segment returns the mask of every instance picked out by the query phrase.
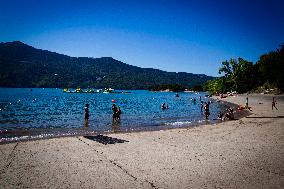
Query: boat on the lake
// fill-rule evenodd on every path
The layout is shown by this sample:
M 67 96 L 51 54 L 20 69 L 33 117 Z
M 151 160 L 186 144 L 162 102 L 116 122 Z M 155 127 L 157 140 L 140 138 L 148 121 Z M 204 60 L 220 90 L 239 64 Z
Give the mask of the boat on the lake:
M 94 89 L 89 89 L 91 88 L 84 90 L 80 88 L 78 88 L 74 90 L 73 90 L 66 88 L 65 89 L 64 87 L 63 92 L 68 93 L 95 93 Z
M 128 91 L 116 91 L 115 89 L 109 88 L 95 90 L 91 88 L 84 90 L 80 88 L 78 88 L 74 90 L 68 89 L 69 88 L 64 88 L 63 91 L 65 93 L 102 93 L 106 94 L 111 93 L 125 93 L 123 94 L 132 93 Z
M 126 91 L 116 91 L 115 89 L 109 88 L 104 88 L 106 89 L 102 90 L 102 93 L 108 94 L 109 93 L 124 93 L 125 94 L 130 93 L 132 92 Z
M 111 88 L 105 88 L 103 91 L 103 93 L 115 93 L 115 90 Z

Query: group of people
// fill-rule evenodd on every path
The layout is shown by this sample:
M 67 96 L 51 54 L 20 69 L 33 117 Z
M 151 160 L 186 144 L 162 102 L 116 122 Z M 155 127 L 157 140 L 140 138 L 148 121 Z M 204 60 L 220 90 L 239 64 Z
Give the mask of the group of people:
M 121 121 L 120 120 L 120 116 L 122 112 L 120 108 L 121 107 L 119 107 L 114 104 L 112 105 L 113 117 L 113 123 Z M 89 103 L 85 104 L 84 113 L 85 127 L 88 127 L 89 121 L 89 115 L 90 117 L 89 110 L 89 104 L 87 104 Z
M 225 113 L 219 112 L 217 116 L 219 120 L 223 120 L 222 121 L 227 119 L 232 120 L 236 119 L 234 117 L 234 112 L 232 108 L 230 107 L 229 106 L 226 110 L 225 115 L 223 114 Z
M 113 120 L 112 118 L 113 122 L 113 123 L 121 121 L 120 120 L 120 116 L 122 112 L 119 106 L 116 106 L 114 103 L 112 106 L 113 116 Z
M 234 110 L 230 107 L 229 106 L 223 114 L 221 111 L 220 111 L 217 116 L 217 119 L 221 120 L 230 119 L 228 120 L 232 120 L 236 119 L 234 117 Z M 210 114 L 209 106 L 211 102 L 212 101 L 205 102 L 201 101 L 201 113 L 204 108 L 204 115 L 207 120 Z
M 204 114 L 206 119 L 208 119 L 208 118 L 210 114 L 209 106 L 211 102 L 212 101 L 205 102 L 201 100 L 201 96 L 199 97 L 201 104 L 200 108 L 202 113 L 204 108 Z M 165 103 L 163 103 L 162 102 L 161 107 L 162 110 L 169 109 L 169 105 Z M 195 105 L 197 100 L 196 99 L 196 98 L 191 98 L 191 100 Z
M 226 113 L 219 112 L 217 117 L 218 117 L 217 119 L 223 120 L 227 119 L 232 120 L 236 119 L 234 117 L 234 112 L 232 108 L 230 107 L 228 107 L 225 112 Z M 120 121 L 120 117 L 122 112 L 119 106 L 117 106 L 114 104 L 112 104 L 113 117 L 112 118 L 113 123 L 118 122 Z M 200 96 L 200 101 L 201 107 L 200 105 L 201 113 L 204 109 L 204 115 L 207 120 L 210 114 L 209 106 L 211 102 L 210 101 L 206 102 L 202 101 Z M 85 111 L 85 127 L 88 127 L 89 113 L 89 104 L 85 104 L 84 113 Z M 278 110 L 276 106 L 277 103 L 275 97 L 273 97 L 272 102 L 272 111 L 275 107 L 276 110 Z M 248 102 L 248 97 L 246 98 L 245 107 L 241 107 L 241 109 L 247 109 L 251 110 L 251 106 L 250 108 Z M 162 102 L 161 107 L 162 110 L 169 109 L 169 105 L 165 103 L 163 103 Z M 238 107 L 238 110 L 240 110 L 240 107 Z M 196 102 L 196 99 L 193 100 Z
M 164 103 L 162 103 L 161 108 L 162 110 L 169 109 L 169 105 L 167 103 L 167 105 Z

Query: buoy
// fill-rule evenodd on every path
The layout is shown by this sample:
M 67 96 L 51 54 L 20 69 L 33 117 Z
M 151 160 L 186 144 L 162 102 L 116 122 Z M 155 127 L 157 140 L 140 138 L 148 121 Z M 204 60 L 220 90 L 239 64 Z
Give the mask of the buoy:
M 116 100 L 112 99 L 112 102 L 116 102 Z

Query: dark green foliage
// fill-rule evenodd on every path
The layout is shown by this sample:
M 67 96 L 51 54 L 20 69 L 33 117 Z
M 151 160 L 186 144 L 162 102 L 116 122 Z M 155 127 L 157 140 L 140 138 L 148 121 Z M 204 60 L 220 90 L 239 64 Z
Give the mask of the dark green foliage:
M 222 66 L 219 70 L 219 74 L 223 74 L 223 76 L 217 79 L 206 82 L 204 86 L 204 90 L 206 90 L 213 94 L 216 93 L 222 93 L 230 91 L 236 91 L 242 93 L 250 91 L 254 89 L 259 88 L 264 85 L 275 86 L 283 92 L 284 90 L 284 49 L 282 45 L 280 50 L 270 52 L 261 56 L 259 61 L 255 64 L 247 61 L 239 57 L 238 60 L 232 59 L 231 60 L 222 62 Z
M 203 87 L 200 85 L 196 85 L 192 87 L 192 90 L 195 91 L 203 91 Z
M 253 78 L 255 78 L 255 72 L 252 61 L 251 63 L 241 58 L 238 58 L 238 60 L 232 59 L 228 62 L 229 61 L 222 62 L 222 66 L 219 70 L 219 74 L 220 74 L 224 73 L 223 84 L 225 84 L 224 89 L 228 91 L 236 91 L 240 93 L 243 93 L 248 91 L 255 87 L 255 82 Z
M 183 86 L 190 87 L 197 85 L 202 85 L 208 80 L 214 78 L 209 76 L 189 73 L 183 73 L 167 72 L 155 69 L 132 66 L 116 60 L 110 57 L 94 58 L 87 58 L 81 57 L 77 58 L 34 48 L 20 42 L 10 42 L 6 43 L 0 43 L 0 87 L 70 87 L 74 88 L 78 87 L 85 88 L 89 87 L 100 88 L 110 87 L 118 89 L 147 89 L 151 86 L 165 84 L 179 84 Z
M 204 86 L 204 91 L 207 91 L 212 94 L 221 93 L 223 93 L 227 91 L 226 88 L 226 83 L 225 85 L 226 80 L 225 77 L 220 77 L 220 78 L 213 80 L 207 81 Z
M 263 84 L 263 83 L 267 82 L 271 84 L 271 85 L 275 85 L 282 91 L 284 91 L 284 46 L 282 45 L 281 44 L 281 49 L 276 51 L 273 51 L 267 54 L 262 55 L 259 60 L 256 64 L 256 68 L 260 76 L 259 82 Z
M 163 91 L 167 90 L 175 92 L 178 92 L 183 91 L 187 88 L 178 84 L 164 84 L 162 85 L 158 85 L 150 87 L 149 86 L 149 90 L 154 91 Z

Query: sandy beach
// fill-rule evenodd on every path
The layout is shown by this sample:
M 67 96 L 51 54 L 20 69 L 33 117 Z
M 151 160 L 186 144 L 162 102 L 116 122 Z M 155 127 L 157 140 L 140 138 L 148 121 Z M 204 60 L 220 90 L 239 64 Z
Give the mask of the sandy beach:
M 251 114 L 247 117 L 232 121 L 228 121 L 213 125 L 205 125 L 197 127 L 146 132 L 113 134 L 99 137 L 71 137 L 3 144 L 0 145 L 1 158 L 0 163 L 0 188 L 138 188 L 274 188 L 284 188 L 284 96 L 276 96 L 278 110 L 271 110 L 271 104 L 272 96 L 264 95 L 249 95 L 249 104 L 252 108 Z M 235 97 L 227 97 L 225 101 L 244 105 L 246 95 L 239 95 Z M 98 140 L 106 143 L 98 142 Z

